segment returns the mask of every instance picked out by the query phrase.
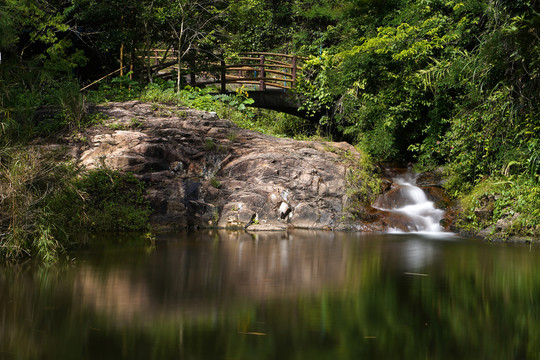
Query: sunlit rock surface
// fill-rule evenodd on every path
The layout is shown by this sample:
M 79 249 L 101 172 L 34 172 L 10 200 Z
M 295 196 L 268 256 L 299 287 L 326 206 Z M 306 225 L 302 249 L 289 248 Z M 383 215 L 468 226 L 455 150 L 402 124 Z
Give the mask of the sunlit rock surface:
M 93 127 L 80 135 L 73 155 L 87 168 L 107 166 L 113 169 L 132 172 L 148 184 L 148 198 L 154 211 L 152 221 L 160 227 L 174 228 L 216 226 L 265 230 L 278 230 L 288 228 L 346 229 L 353 224 L 346 211 L 349 200 L 346 194 L 348 163 L 361 155 L 350 145 L 345 143 L 328 143 L 277 138 L 238 128 L 228 120 L 218 118 L 216 114 L 184 108 L 151 104 L 134 101 L 96 106 L 91 111 L 105 113 L 109 118 L 103 126 Z M 347 152 L 347 159 L 342 155 Z

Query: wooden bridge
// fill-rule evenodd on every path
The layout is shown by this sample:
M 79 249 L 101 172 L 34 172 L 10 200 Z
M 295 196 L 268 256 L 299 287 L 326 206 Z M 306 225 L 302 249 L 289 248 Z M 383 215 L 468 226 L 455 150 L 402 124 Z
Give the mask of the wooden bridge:
M 220 85 L 220 92 L 227 92 L 228 85 L 249 85 L 253 86 L 252 90 L 265 91 L 269 89 L 276 89 L 289 90 L 294 87 L 298 74 L 302 69 L 302 63 L 308 58 L 294 55 L 263 52 L 242 52 L 236 57 L 230 59 L 227 64 L 225 60 L 217 62 L 204 59 L 199 63 L 196 56 L 186 56 L 182 63 L 181 71 L 186 73 L 185 83 L 196 86 Z M 171 77 L 176 76 L 178 69 L 178 59 L 176 53 L 160 49 L 153 49 L 148 53 L 140 55 L 152 74 L 159 77 Z
M 294 88 L 297 81 L 297 77 L 302 70 L 303 62 L 308 58 L 294 55 L 263 52 L 241 52 L 238 56 L 228 60 L 213 61 L 207 58 L 202 60 L 195 56 L 186 56 L 180 69 L 182 84 L 199 87 L 216 86 L 216 92 L 223 93 L 234 93 L 238 88 L 243 87 L 255 102 L 250 106 L 269 109 L 301 116 L 306 115 L 298 110 L 299 105 L 290 90 Z M 176 54 L 167 50 L 154 49 L 147 53 L 140 55 L 150 73 L 154 76 L 166 79 L 172 79 L 178 77 L 178 59 Z

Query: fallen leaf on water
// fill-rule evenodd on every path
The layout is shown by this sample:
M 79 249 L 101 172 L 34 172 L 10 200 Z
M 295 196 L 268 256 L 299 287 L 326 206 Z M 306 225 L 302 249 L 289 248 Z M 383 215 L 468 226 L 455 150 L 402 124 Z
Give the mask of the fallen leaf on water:
M 406 272 L 403 274 L 407 275 L 416 276 L 429 277 L 429 274 L 418 273 Z

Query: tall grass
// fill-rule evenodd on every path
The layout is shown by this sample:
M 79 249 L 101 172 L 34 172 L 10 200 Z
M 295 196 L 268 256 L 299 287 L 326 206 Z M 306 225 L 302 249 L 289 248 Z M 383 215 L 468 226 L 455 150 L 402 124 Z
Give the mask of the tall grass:
M 0 150 L 0 253 L 7 258 L 17 258 L 22 256 L 35 254 L 47 261 L 52 261 L 57 257 L 60 246 L 58 240 L 62 232 L 51 219 L 53 215 L 48 207 L 49 200 L 57 194 L 68 189 L 77 172 L 75 167 L 57 161 L 55 152 L 49 151 L 45 152 L 35 147 L 24 148 L 20 147 L 11 148 L 5 147 Z
M 9 147 L 0 148 L 0 258 L 13 259 L 29 256 L 37 257 L 46 262 L 53 262 L 67 249 L 74 244 L 73 235 L 87 231 L 136 230 L 148 230 L 149 224 L 150 208 L 144 198 L 144 184 L 129 174 L 124 174 L 107 169 L 87 171 L 63 160 L 64 151 L 32 146 Z
M 62 114 L 65 118 L 66 124 L 70 129 L 74 128 L 80 130 L 84 125 L 87 113 L 86 110 L 86 97 L 80 90 L 79 84 L 75 81 L 63 83 L 58 90 L 57 97 L 62 110 Z

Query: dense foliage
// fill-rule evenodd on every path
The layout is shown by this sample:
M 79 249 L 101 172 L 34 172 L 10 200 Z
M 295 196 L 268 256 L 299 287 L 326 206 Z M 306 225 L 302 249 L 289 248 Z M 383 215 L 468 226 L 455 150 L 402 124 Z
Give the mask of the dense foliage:
M 105 0 L 1 0 L 0 5 L 0 148 L 10 158 L 34 158 L 23 146 L 31 141 L 79 129 L 97 121 L 85 113 L 86 102 L 141 97 L 154 101 L 172 101 L 205 109 L 218 109 L 246 127 L 257 129 L 266 128 L 281 135 L 302 137 L 321 134 L 353 143 L 377 161 L 414 162 L 424 169 L 444 166 L 450 179 L 447 186 L 452 195 L 463 199 L 462 226 L 481 228 L 512 218 L 514 225 L 506 230 L 509 234 L 538 235 L 540 231 L 540 206 L 538 198 L 540 183 L 540 6 L 537 0 L 420 0 L 341 0 L 337 1 L 277 0 Z M 154 77 L 164 63 L 149 67 L 148 50 L 156 46 L 178 54 L 180 68 L 197 54 L 203 65 L 249 50 L 287 52 L 310 56 L 296 90 L 305 110 L 319 116 L 306 120 L 281 116 L 275 124 L 266 113 L 258 113 L 244 108 L 251 101 L 241 91 L 237 96 L 213 97 L 203 90 L 182 91 L 182 72 L 165 83 Z M 99 90 L 85 95 L 79 91 L 81 85 L 119 69 L 116 80 L 101 82 Z M 17 174 L 16 161 L 2 160 L 2 181 Z M 479 218 L 477 209 L 483 207 L 493 210 L 490 216 Z
M 297 91 L 305 109 L 315 114 L 327 114 L 302 124 L 301 131 L 314 133 L 322 130 L 335 139 L 343 139 L 358 145 L 378 161 L 416 162 L 422 170 L 444 165 L 449 177 L 447 187 L 451 194 L 464 200 L 462 226 L 483 228 L 505 218 L 515 219 L 507 234 L 538 235 L 540 208 L 536 199 L 540 174 L 540 61 L 540 6 L 537 1 L 514 1 L 400 0 L 284 1 L 241 0 L 229 2 L 228 46 L 235 50 L 273 50 L 311 55 Z M 473 210 L 483 207 L 496 209 L 488 219 L 479 219 Z M 482 198 L 492 199 L 490 204 L 483 204 Z

